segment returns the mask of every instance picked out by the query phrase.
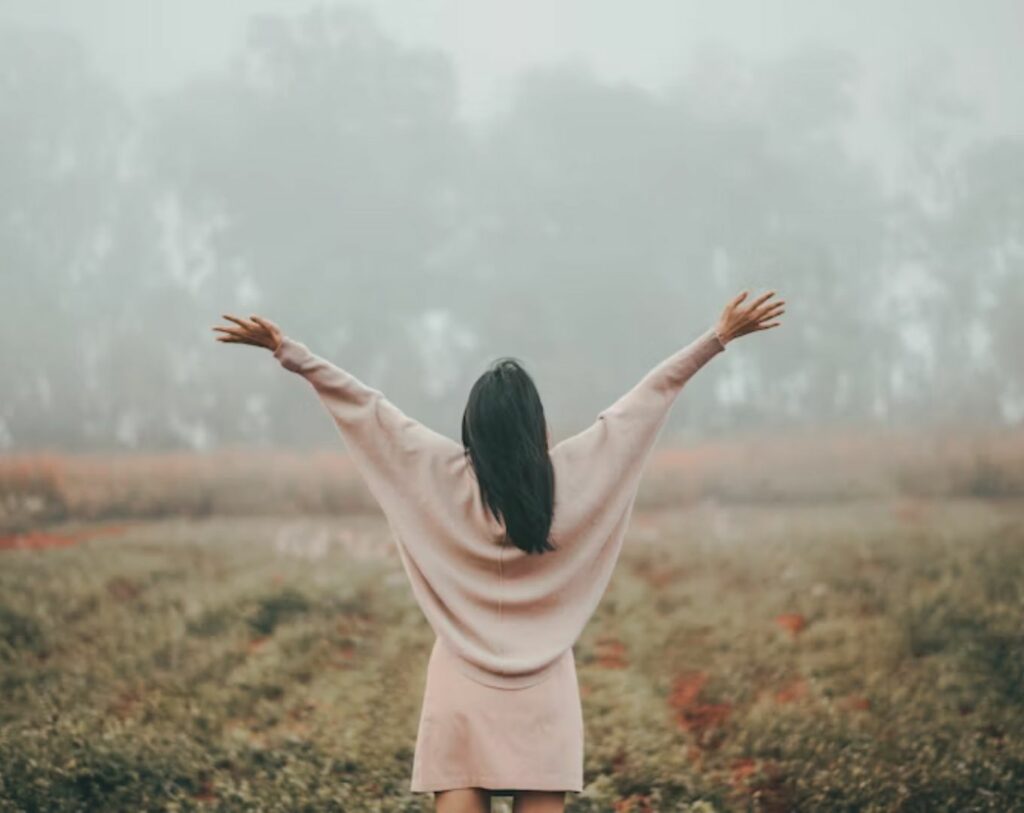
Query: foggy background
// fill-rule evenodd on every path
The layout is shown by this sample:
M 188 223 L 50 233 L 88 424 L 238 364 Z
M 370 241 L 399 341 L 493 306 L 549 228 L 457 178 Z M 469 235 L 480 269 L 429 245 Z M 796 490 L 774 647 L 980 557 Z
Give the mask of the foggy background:
M 605 2 L 378 2 L 367 4 L 273 2 L 4 2 L 0 7 L 0 449 L 13 450 L 215 449 L 224 445 L 327 445 L 335 430 L 265 350 L 215 342 L 221 313 L 259 314 L 385 393 L 405 411 L 456 439 L 468 388 L 493 357 L 514 354 L 536 377 L 555 439 L 580 429 L 659 360 L 702 333 L 736 292 L 775 290 L 787 304 L 781 327 L 738 340 L 682 394 L 665 433 L 700 435 L 795 425 L 1019 425 L 1024 417 L 1024 121 L 1024 7 L 1017 2 L 787 3 Z

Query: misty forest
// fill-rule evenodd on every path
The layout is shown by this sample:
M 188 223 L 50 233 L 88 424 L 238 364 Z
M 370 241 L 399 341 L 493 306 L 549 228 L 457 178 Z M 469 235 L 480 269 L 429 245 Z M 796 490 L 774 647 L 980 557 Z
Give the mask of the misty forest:
M 580 67 L 541 67 L 524 75 L 507 109 L 475 129 L 459 122 L 456 75 L 442 52 L 400 46 L 359 7 L 330 7 L 298 16 L 255 18 L 228 66 L 132 107 L 93 69 L 87 51 L 67 34 L 7 27 L 3 32 L 2 183 L 3 389 L 0 439 L 6 449 L 212 448 L 223 444 L 324 441 L 331 427 L 284 420 L 288 406 L 266 363 L 210 344 L 209 327 L 225 309 L 262 312 L 329 357 L 339 357 L 426 423 L 450 433 L 469 384 L 488 356 L 510 352 L 530 363 L 550 403 L 556 434 L 570 432 L 639 372 L 714 320 L 723 302 L 741 289 L 776 289 L 788 296 L 788 327 L 726 363 L 688 404 L 686 425 L 702 429 L 866 422 L 905 426 L 960 420 L 981 424 L 1019 424 L 1024 416 L 1024 327 L 1024 134 L 968 138 L 977 110 L 949 84 L 943 65 L 922 64 L 889 110 L 900 153 L 899 170 L 888 173 L 846 145 L 860 66 L 851 54 L 811 46 L 771 62 L 697 63 L 663 94 L 601 81 Z

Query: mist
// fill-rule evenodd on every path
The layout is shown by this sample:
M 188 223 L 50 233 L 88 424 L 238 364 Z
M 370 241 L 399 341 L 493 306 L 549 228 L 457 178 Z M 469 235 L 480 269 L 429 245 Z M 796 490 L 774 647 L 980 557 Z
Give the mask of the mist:
M 555 436 L 573 431 L 658 360 L 706 328 L 736 292 L 774 290 L 787 301 L 786 324 L 734 349 L 673 417 L 667 432 L 701 434 L 767 425 L 967 423 L 1010 426 L 1024 418 L 1021 348 L 1024 103 L 1019 92 L 1021 11 L 1016 3 L 866 5 L 856 10 L 797 3 L 773 14 L 758 4 L 647 4 L 626 15 L 614 6 L 385 3 L 370 5 L 95 3 L 7 3 L 2 11 L 2 166 L 4 334 L 0 443 L 8 450 L 213 449 L 229 443 L 323 443 L 330 428 L 288 419 L 296 411 L 267 360 L 248 348 L 217 346 L 208 332 L 223 312 L 261 313 L 443 432 L 454 435 L 469 386 L 491 357 L 520 357 L 538 380 Z

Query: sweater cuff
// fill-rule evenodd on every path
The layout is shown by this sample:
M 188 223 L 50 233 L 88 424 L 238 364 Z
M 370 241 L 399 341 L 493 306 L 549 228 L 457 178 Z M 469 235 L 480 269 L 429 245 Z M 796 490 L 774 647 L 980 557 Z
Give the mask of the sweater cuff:
M 714 356 L 721 352 L 725 352 L 725 344 L 721 339 L 715 327 L 709 327 L 704 332 L 692 345 L 692 354 L 691 358 L 696 362 L 698 368 L 704 364 Z
M 285 335 L 281 342 L 273 352 L 273 356 L 277 359 L 282 366 L 291 371 L 297 373 L 301 372 L 302 362 L 308 357 L 310 352 L 304 344 Z
M 694 343 L 688 356 L 688 360 L 693 372 L 705 365 L 709 360 L 718 354 L 725 351 L 725 346 L 714 327 L 709 327 Z

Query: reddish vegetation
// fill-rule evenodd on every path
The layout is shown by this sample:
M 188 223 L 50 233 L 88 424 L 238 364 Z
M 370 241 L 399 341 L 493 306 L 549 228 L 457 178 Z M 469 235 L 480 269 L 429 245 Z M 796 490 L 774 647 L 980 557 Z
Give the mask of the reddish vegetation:
M 141 593 L 142 589 L 139 584 L 129 579 L 122 576 L 118 576 L 109 580 L 106 585 L 108 593 L 116 600 L 120 602 L 126 602 L 135 598 Z
M 75 545 L 78 540 L 69 536 L 63 537 L 44 532 L 33 531 L 26 533 L 0 537 L 0 550 L 23 549 L 42 549 Z
M 786 786 L 785 776 L 779 766 L 769 760 L 757 760 L 750 758 L 739 758 L 732 763 L 730 774 L 732 784 L 735 790 L 755 802 L 754 809 L 768 813 L 783 813 L 793 809 L 791 793 Z
M 58 534 L 44 531 L 32 531 L 20 534 L 0 536 L 0 550 L 27 549 L 38 550 L 61 547 L 67 547 L 88 539 L 96 537 L 121 534 L 131 526 L 130 524 L 119 524 Z
M 881 478 L 894 470 L 902 471 L 906 490 L 926 495 L 969 493 L 980 461 L 995 474 L 1000 489 L 1017 495 L 1024 486 L 1024 470 L 1021 466 L 1024 431 L 999 428 L 971 429 L 966 426 L 954 433 L 931 430 L 911 431 L 860 427 L 822 431 L 806 427 L 769 436 L 733 436 L 727 441 L 709 439 L 689 447 L 664 449 L 653 457 L 649 485 L 662 487 L 659 496 L 670 494 L 677 500 L 692 500 L 723 493 L 766 493 L 774 496 L 879 494 Z M 902 522 L 916 524 L 927 519 L 925 512 L 908 501 L 895 507 L 894 515 Z M 762 460 L 774 473 L 769 483 L 749 466 L 749 459 Z M 654 497 L 639 501 L 640 508 L 650 506 Z M 836 460 L 844 461 L 841 467 L 834 466 Z
M 614 809 L 615 813 L 654 813 L 655 809 L 650 796 L 646 794 L 631 794 L 631 795 L 614 803 Z
M 680 674 L 675 680 L 669 700 L 670 705 L 677 710 L 687 708 L 693 705 L 707 679 L 706 673 L 702 672 Z
M 733 708 L 730 704 L 721 703 L 715 704 L 699 702 L 699 697 L 708 677 L 705 671 L 681 674 L 675 680 L 669 699 L 669 704 L 676 712 L 676 722 L 685 730 L 694 733 L 699 737 L 709 730 L 723 725 Z
M 802 678 L 798 678 L 782 688 L 775 693 L 775 700 L 780 703 L 790 703 L 805 698 L 808 693 L 808 685 L 806 680 Z
M 724 704 L 699 704 L 680 713 L 678 718 L 680 725 L 689 730 L 702 734 L 709 729 L 719 727 L 724 724 L 732 710 L 732 705 Z
M 218 797 L 214 791 L 212 783 L 208 778 L 202 782 L 200 790 L 191 796 L 193 799 L 200 802 L 212 802 L 217 801 Z
M 625 644 L 613 637 L 606 636 L 598 639 L 596 647 L 597 653 L 597 664 L 604 668 L 624 668 L 629 665 Z
M 795 638 L 799 633 L 805 629 L 807 623 L 804 615 L 799 613 L 785 613 L 777 616 L 775 620 L 776 624 L 781 628 L 787 631 Z
M 849 695 L 841 701 L 842 707 L 850 710 L 863 711 L 867 711 L 871 709 L 871 703 L 868 698 L 860 695 Z
M 748 778 L 756 772 L 757 766 L 757 762 L 751 758 L 741 758 L 733 761 L 731 768 L 731 772 L 732 782 L 734 786 L 743 786 Z
M 288 709 L 284 718 L 279 724 L 278 728 L 288 739 L 306 739 L 313 733 L 313 720 L 316 716 L 317 706 L 313 700 L 307 700 Z
M 260 512 L 330 512 L 340 510 L 377 513 L 377 506 L 343 450 L 309 454 L 276 451 L 226 450 L 213 453 L 133 453 L 98 455 L 23 454 L 5 456 L 0 462 L 0 492 L 10 496 L 0 512 L 0 523 L 10 527 L 26 522 L 35 526 L 70 519 L 89 521 L 111 516 L 151 517 L 177 515 L 198 516 Z
M 867 428 L 824 431 L 803 429 L 766 436 L 738 435 L 680 448 L 659 448 L 638 497 L 634 531 L 657 537 L 659 519 L 642 515 L 646 509 L 676 507 L 710 496 L 761 495 L 777 499 L 796 497 L 881 496 L 888 494 L 890 474 L 898 470 L 906 498 L 895 503 L 892 510 L 897 521 L 916 525 L 928 519 L 926 503 L 915 503 L 913 493 L 926 497 L 975 494 L 980 486 L 1008 495 L 1024 494 L 1024 430 L 976 429 L 963 426 L 957 432 Z M 316 453 L 227 449 L 215 452 L 85 454 L 32 453 L 5 455 L 0 461 L 0 492 L 9 498 L 0 509 L 0 526 L 7 528 L 36 526 L 70 519 L 92 521 L 114 516 L 135 517 L 233 515 L 257 513 L 379 513 L 379 506 L 342 446 Z M 751 468 L 749 460 L 758 459 L 762 465 Z
M 699 771 L 704 768 L 705 755 L 716 748 L 720 742 L 720 737 L 709 742 L 705 734 L 719 727 L 727 720 L 733 706 L 724 703 L 714 704 L 701 702 L 701 695 L 708 680 L 708 674 L 701 670 L 678 675 L 674 683 L 669 700 L 670 705 L 676 710 L 678 723 L 683 729 L 696 734 L 696 742 L 687 745 L 687 757 Z M 792 809 L 792 794 L 782 769 L 773 761 L 746 757 L 733 760 L 728 766 L 726 780 L 741 799 L 742 808 L 778 813 Z M 807 691 L 806 680 L 798 679 L 779 692 L 776 696 L 788 700 L 803 697 Z
M 118 718 L 123 720 L 129 718 L 135 711 L 144 698 L 143 692 L 137 688 L 127 688 L 119 691 L 114 700 L 108 707 L 108 711 L 116 715 Z

